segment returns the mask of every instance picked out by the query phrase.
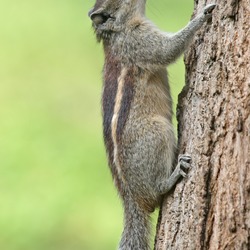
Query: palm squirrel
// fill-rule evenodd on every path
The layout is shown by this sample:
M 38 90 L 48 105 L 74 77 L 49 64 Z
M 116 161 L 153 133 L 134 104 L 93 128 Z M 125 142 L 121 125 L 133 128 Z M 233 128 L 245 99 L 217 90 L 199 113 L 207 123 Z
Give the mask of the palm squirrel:
M 124 210 L 124 228 L 119 245 L 119 250 L 149 250 L 150 215 L 160 203 L 164 194 L 170 190 L 181 176 L 185 177 L 190 166 L 191 156 L 181 154 L 178 158 L 177 166 L 173 168 L 176 156 L 176 141 L 172 121 L 172 104 L 166 68 L 168 64 L 173 63 L 185 50 L 192 40 L 196 32 L 207 19 L 211 17 L 215 4 L 207 5 L 200 14 L 190 21 L 186 27 L 174 34 L 169 34 L 161 31 L 145 17 L 145 8 L 146 0 L 97 0 L 94 6 L 88 13 L 92 21 L 94 30 L 98 41 L 102 41 L 105 55 L 105 62 L 103 72 L 103 83 L 104 81 L 102 100 L 103 126 L 104 140 L 114 183 L 123 202 Z

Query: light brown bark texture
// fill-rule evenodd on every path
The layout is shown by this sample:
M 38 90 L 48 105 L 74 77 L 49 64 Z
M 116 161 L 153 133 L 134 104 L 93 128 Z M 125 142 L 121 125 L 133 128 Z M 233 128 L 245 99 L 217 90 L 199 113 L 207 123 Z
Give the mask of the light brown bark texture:
M 250 250 L 250 244 L 250 28 L 250 0 L 221 0 L 215 1 L 217 5 L 214 11 L 212 20 L 198 33 L 190 49 L 185 55 L 186 73 L 186 85 L 180 95 L 177 113 L 179 123 L 178 128 L 180 153 L 187 153 L 192 156 L 193 166 L 189 173 L 189 177 L 180 181 L 171 195 L 166 196 L 162 207 L 158 225 L 155 247 L 157 249 L 179 250 L 200 249 L 223 249 Z M 196 3 L 195 14 L 199 12 L 208 2 L 203 0 Z

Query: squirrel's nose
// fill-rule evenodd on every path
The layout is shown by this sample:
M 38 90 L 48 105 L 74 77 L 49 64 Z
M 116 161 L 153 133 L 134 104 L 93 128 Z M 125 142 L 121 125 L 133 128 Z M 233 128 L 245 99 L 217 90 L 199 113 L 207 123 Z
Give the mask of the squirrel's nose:
M 93 8 L 88 12 L 88 16 L 91 17 L 91 15 L 93 12 L 94 8 Z

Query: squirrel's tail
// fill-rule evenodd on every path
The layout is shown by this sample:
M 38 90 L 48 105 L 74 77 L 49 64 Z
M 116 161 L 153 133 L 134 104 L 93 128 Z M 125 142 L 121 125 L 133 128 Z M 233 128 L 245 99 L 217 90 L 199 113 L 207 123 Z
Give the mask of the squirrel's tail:
M 132 197 L 127 197 L 127 198 L 124 203 L 124 228 L 119 246 L 119 250 L 149 250 L 150 248 L 150 213 L 146 211 L 139 207 L 138 203 L 131 198 Z

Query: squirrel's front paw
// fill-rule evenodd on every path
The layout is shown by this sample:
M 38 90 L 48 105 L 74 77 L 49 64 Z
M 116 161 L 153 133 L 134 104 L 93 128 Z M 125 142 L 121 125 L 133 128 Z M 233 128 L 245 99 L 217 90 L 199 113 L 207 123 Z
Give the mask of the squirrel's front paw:
M 212 16 L 212 13 L 214 9 L 216 6 L 216 4 L 210 4 L 204 7 L 206 8 L 204 8 L 203 13 L 207 16 L 205 17 L 209 17 L 208 18 Z
M 179 155 L 178 158 L 178 162 L 179 172 L 181 176 L 186 177 L 187 175 L 188 170 L 191 168 L 191 163 L 192 159 L 191 156 L 187 155 Z

